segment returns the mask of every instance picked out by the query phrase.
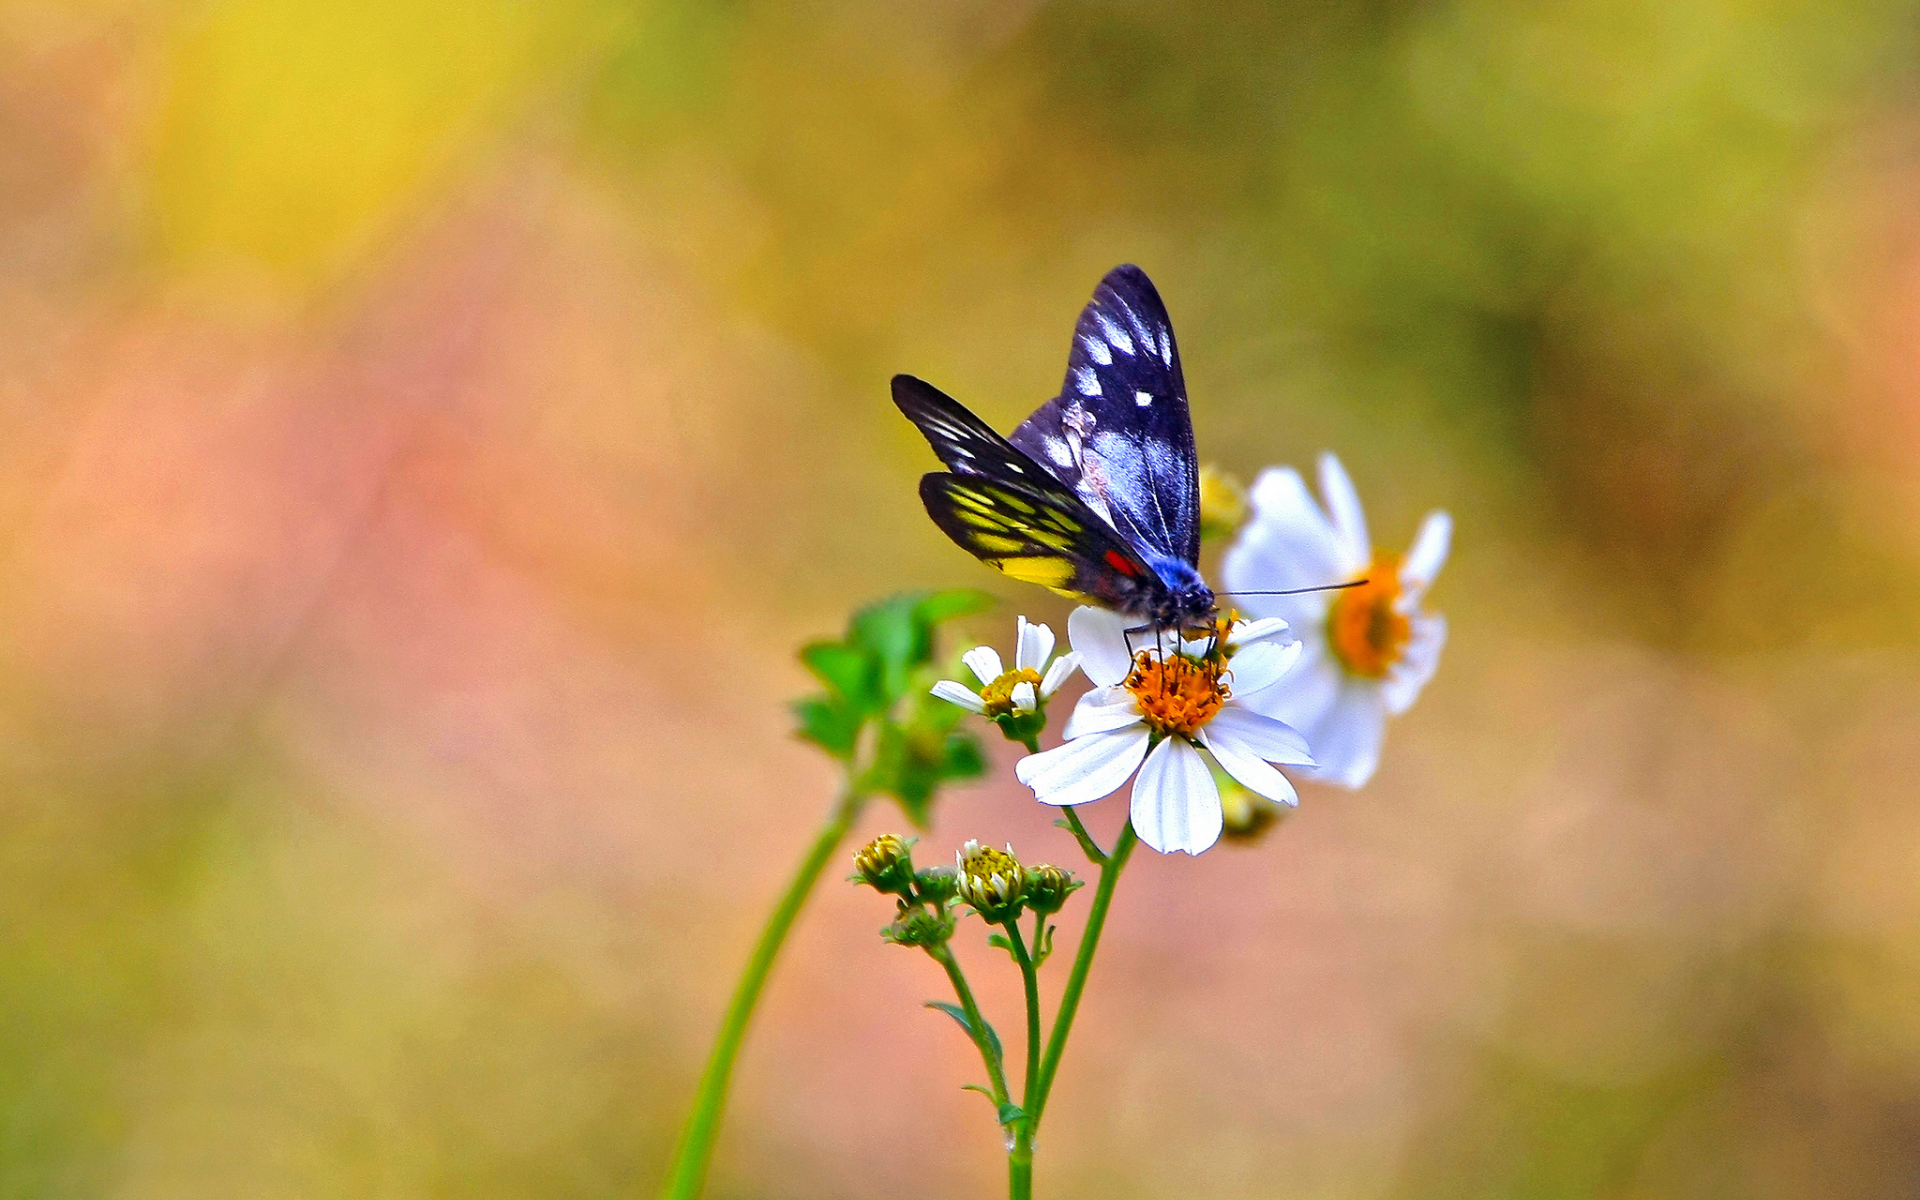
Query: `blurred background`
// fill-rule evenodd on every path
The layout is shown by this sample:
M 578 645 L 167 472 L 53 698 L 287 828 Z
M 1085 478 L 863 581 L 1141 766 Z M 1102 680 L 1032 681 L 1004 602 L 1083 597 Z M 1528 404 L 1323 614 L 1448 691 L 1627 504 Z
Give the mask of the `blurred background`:
M 1357 795 L 1319 788 L 1259 846 L 1134 860 L 1038 1152 L 1043 1195 L 1135 1197 L 1885 1197 L 1920 1191 L 1920 15 L 1912 3 L 1703 0 L 1313 4 L 872 0 L 819 4 L 614 0 L 19 0 L 0 10 L 0 1197 L 588 1197 L 650 1195 L 751 935 L 832 798 L 828 764 L 790 737 L 784 700 L 809 688 L 791 653 L 869 598 L 906 587 L 985 585 L 1008 601 L 969 632 L 1006 645 L 1016 610 L 1063 625 L 1065 605 L 979 568 L 931 528 L 913 491 L 933 458 L 885 397 L 891 372 L 920 373 L 1007 429 L 1060 384 L 1072 321 L 1106 268 L 1145 265 L 1175 316 L 1203 456 L 1242 475 L 1339 451 L 1368 501 L 1377 546 L 1404 546 L 1429 507 L 1456 514 L 1456 552 L 1433 597 L 1454 637 L 1424 702 L 1391 728 L 1381 775 Z M 797 929 L 744 1057 L 710 1192 L 716 1198 L 987 1196 L 1005 1175 L 969 1045 L 922 1001 L 944 991 L 931 962 L 879 943 L 886 903 L 829 879 Z M 996 746 L 991 781 L 948 795 L 924 844 L 934 858 L 971 836 L 1073 861 Z M 963 952 L 1003 1029 L 1018 995 L 974 933 Z M 876 803 L 860 837 L 903 823 Z

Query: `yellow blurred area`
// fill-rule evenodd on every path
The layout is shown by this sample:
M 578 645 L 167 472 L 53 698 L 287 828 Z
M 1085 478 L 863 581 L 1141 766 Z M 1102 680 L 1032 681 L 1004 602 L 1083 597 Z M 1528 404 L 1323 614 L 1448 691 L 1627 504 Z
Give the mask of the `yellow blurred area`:
M 966 633 L 1007 647 L 1015 611 L 1065 627 L 1061 604 L 974 565 L 927 522 L 913 488 L 934 460 L 885 396 L 892 372 L 921 374 L 1007 429 L 1059 386 L 1072 320 L 1105 269 L 1135 260 L 1157 280 L 1177 326 L 1202 454 L 1243 479 L 1335 449 L 1355 476 L 1382 550 L 1401 550 L 1429 508 L 1453 512 L 1457 547 L 1432 598 L 1452 629 L 1442 668 L 1361 793 L 1316 789 L 1258 845 L 1130 866 L 1037 1154 L 1040 1195 L 1385 1198 L 1884 1197 L 1911 1193 L 1920 1163 L 1920 128 L 1912 3 L 1307 4 L 873 0 L 836 4 L 103 2 L 0 7 L 0 955 L 0 1196 L 589 1197 L 650 1194 L 752 933 L 832 798 L 833 772 L 791 736 L 785 702 L 808 687 L 792 651 L 895 589 L 982 585 L 1007 601 Z M 980 1196 L 1000 1186 L 999 1137 L 926 962 L 878 941 L 886 905 L 830 880 L 800 922 L 743 1057 L 710 1196 Z M 1064 862 L 1075 852 L 999 757 L 989 781 L 947 795 L 923 844 L 934 858 L 972 837 Z M 1017 1026 L 1018 987 L 971 930 L 961 952 L 1002 1032 Z M 876 805 L 858 837 L 904 824 Z M 1111 837 L 1123 804 L 1090 812 Z

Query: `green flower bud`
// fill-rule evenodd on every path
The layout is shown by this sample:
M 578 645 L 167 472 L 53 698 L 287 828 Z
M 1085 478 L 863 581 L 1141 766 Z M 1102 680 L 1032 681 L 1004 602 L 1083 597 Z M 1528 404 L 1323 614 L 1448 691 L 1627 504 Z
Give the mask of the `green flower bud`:
M 1201 536 L 1204 541 L 1233 534 L 1246 518 L 1248 507 L 1245 489 L 1234 476 L 1212 464 L 1201 467 L 1199 478 Z
M 926 908 L 915 907 L 905 911 L 891 924 L 881 930 L 881 936 L 889 943 L 907 946 L 925 947 L 941 945 L 951 938 L 955 923 L 952 916 L 939 916 Z
M 909 842 L 896 835 L 885 834 L 878 837 L 853 856 L 857 874 L 856 882 L 863 882 L 882 893 L 908 898 L 913 894 L 914 870 L 910 857 Z
M 1020 915 L 1025 887 L 1025 872 L 1009 847 L 1005 852 L 982 846 L 978 841 L 969 841 L 957 855 L 957 889 L 959 897 L 971 905 L 990 923 L 1001 924 L 1014 920 Z
M 921 869 L 914 874 L 914 897 L 918 902 L 945 904 L 953 900 L 957 895 L 958 879 L 952 867 L 939 866 Z
M 1223 836 L 1226 840 L 1246 845 L 1257 843 L 1287 812 L 1283 807 L 1227 779 L 1220 787 L 1223 816 Z
M 1041 864 L 1027 869 L 1025 873 L 1025 899 L 1028 907 L 1042 916 L 1049 916 L 1060 911 L 1070 894 L 1084 884 L 1074 879 L 1070 871 L 1052 864 Z

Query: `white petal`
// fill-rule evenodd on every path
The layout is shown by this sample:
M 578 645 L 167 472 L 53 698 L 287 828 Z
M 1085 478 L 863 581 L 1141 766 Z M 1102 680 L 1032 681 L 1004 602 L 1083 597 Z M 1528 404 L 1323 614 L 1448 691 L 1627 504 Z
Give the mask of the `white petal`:
M 1407 553 L 1400 567 L 1402 585 L 1413 591 L 1423 591 L 1430 586 L 1448 557 L 1452 527 L 1450 514 L 1437 510 L 1427 515 L 1412 547 Z
M 1234 654 L 1230 660 L 1231 691 L 1235 697 L 1249 696 L 1275 685 L 1292 669 L 1302 653 L 1301 643 L 1296 641 L 1281 645 L 1267 640 L 1248 647 Z
M 1382 697 L 1390 714 L 1397 715 L 1407 710 L 1436 671 L 1447 636 L 1447 625 L 1444 617 L 1434 614 L 1416 614 L 1410 620 L 1412 635 L 1381 685 Z
M 1022 713 L 1031 713 L 1037 709 L 1036 690 L 1031 682 L 1021 681 L 1012 688 L 1010 698 L 1015 710 Z
M 984 714 L 985 704 L 981 696 L 976 692 L 962 684 L 949 680 L 940 680 L 931 689 L 931 694 L 938 698 L 951 702 L 976 714 Z
M 1054 660 L 1047 670 L 1040 688 L 1040 696 L 1044 699 L 1050 699 L 1070 677 L 1079 666 L 1081 658 L 1078 652 L 1071 651 Z
M 1141 718 L 1135 698 L 1122 687 L 1091 690 L 1080 698 L 1063 731 L 1063 737 L 1069 740 L 1089 735 L 1107 732 L 1140 722 Z
M 1200 753 L 1182 738 L 1168 737 L 1147 758 L 1131 794 L 1131 821 L 1141 840 L 1162 854 L 1179 851 L 1198 855 L 1218 840 L 1224 820 L 1217 787 Z
M 1029 623 L 1022 615 L 1018 620 L 1015 669 L 1028 669 L 1041 670 L 1046 664 L 1055 644 L 1055 636 L 1049 626 Z
M 1277 617 L 1264 617 L 1256 619 L 1238 622 L 1232 628 L 1227 639 L 1229 647 L 1237 649 L 1265 641 L 1286 642 L 1291 636 L 1289 623 L 1284 619 Z
M 1371 563 L 1372 553 L 1363 509 L 1353 484 L 1337 458 L 1332 452 L 1324 452 L 1319 461 L 1321 490 L 1334 526 L 1338 532 L 1346 561 L 1343 565 L 1349 574 L 1363 570 Z
M 1039 801 L 1067 807 L 1090 802 L 1107 796 L 1122 786 L 1144 758 L 1150 736 L 1143 726 L 1079 738 L 1054 749 L 1022 758 L 1014 770 L 1019 781 L 1032 789 Z
M 1131 670 L 1132 658 L 1127 646 L 1125 631 L 1129 626 L 1127 619 L 1109 610 L 1083 606 L 1074 610 L 1069 619 L 1069 635 L 1073 649 L 1081 655 L 1082 669 L 1096 686 L 1106 687 L 1120 684 Z
M 1298 766 L 1312 766 L 1317 761 L 1311 752 L 1309 740 L 1297 729 L 1289 724 L 1240 706 L 1235 702 L 1224 707 L 1205 728 L 1209 730 L 1217 729 L 1252 754 L 1266 761 Z
M 1308 731 L 1308 739 L 1313 748 L 1316 765 L 1311 774 L 1349 788 L 1359 788 L 1369 780 L 1376 769 L 1384 732 L 1385 708 L 1378 684 L 1350 680 L 1343 687 L 1337 699 L 1316 727 Z
M 1333 704 L 1347 675 L 1334 660 L 1324 643 L 1303 640 L 1297 661 L 1278 685 L 1249 693 L 1236 692 L 1235 702 L 1252 711 L 1276 718 L 1304 731 L 1312 728 Z
M 1231 594 L 1318 586 L 1351 578 L 1337 533 L 1312 498 L 1298 473 L 1289 467 L 1264 471 L 1249 494 L 1253 514 L 1223 559 L 1222 578 Z M 1308 593 L 1294 596 L 1234 595 L 1234 605 L 1251 614 L 1283 617 L 1299 626 L 1323 618 L 1328 601 L 1325 593 Z
M 962 655 L 962 661 L 979 679 L 983 685 L 988 684 L 999 678 L 1003 671 L 1002 660 L 996 650 L 988 646 L 978 646 Z
M 1297 794 L 1289 780 L 1230 733 L 1211 725 L 1202 731 L 1202 740 L 1223 768 L 1242 785 L 1270 800 L 1292 807 L 1298 804 Z

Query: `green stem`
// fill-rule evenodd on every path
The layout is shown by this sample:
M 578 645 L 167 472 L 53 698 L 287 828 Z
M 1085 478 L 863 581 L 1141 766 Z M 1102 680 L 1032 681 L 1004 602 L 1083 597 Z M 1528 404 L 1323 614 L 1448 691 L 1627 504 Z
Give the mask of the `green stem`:
M 1009 1200 L 1032 1200 L 1032 1136 L 1028 1121 L 1017 1122 L 1014 1144 L 1009 1151 Z
M 763 929 L 735 989 L 700 1081 L 689 1116 L 673 1155 L 661 1200 L 697 1200 L 703 1189 L 732 1072 L 742 1041 L 771 967 L 800 910 L 829 860 L 856 820 L 865 798 L 850 784 L 804 858 Z
M 1109 856 L 1099 846 L 1078 816 L 1075 808 L 1069 806 L 1064 809 L 1065 821 L 1089 860 L 1098 865 L 1106 863 Z
M 1040 1025 L 1041 1021 L 1037 982 L 1037 972 L 1016 920 L 1008 920 L 1004 925 L 1012 953 L 1022 973 L 1026 1010 L 1027 1038 L 1027 1050 L 1025 1062 L 1025 1077 L 1022 1100 L 1023 1108 L 1035 1098 L 1041 1047 Z
M 1102 863 L 1088 917 L 1070 974 L 1064 988 L 1035 1089 L 1030 1087 L 1026 1102 L 1028 1130 L 1037 1130 L 1073 1023 L 1089 971 L 1097 949 L 1115 886 L 1137 840 L 1130 821 L 1123 828 L 1112 851 Z
M 1002 1067 L 992 1050 L 986 1031 L 986 1026 L 970 988 L 956 959 L 947 944 L 926 947 L 926 952 L 944 967 L 969 1023 L 969 1031 L 985 1063 L 993 1090 L 996 1105 L 1003 1105 L 1010 1099 Z

